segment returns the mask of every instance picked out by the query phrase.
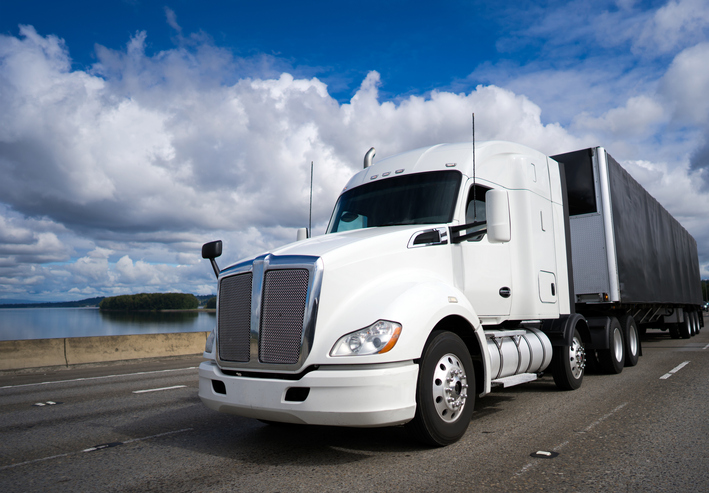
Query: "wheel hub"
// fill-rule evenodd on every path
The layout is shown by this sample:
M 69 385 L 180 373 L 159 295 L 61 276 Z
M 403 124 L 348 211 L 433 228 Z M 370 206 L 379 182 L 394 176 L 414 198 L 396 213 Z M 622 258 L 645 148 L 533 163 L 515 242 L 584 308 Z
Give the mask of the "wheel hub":
M 460 415 L 467 399 L 467 376 L 460 360 L 453 354 L 450 353 L 445 355 L 438 361 L 433 376 L 432 396 L 437 413 L 442 420 L 448 422 L 456 421 Z
M 575 336 L 570 347 L 569 345 L 569 355 L 571 372 L 576 379 L 580 378 L 586 365 L 585 350 L 583 346 Z

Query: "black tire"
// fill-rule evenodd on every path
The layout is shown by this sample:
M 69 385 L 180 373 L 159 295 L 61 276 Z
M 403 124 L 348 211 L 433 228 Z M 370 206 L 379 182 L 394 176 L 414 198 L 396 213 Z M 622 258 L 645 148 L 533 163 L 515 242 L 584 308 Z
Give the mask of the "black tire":
M 575 328 L 571 346 L 558 346 L 553 348 L 553 352 L 552 361 L 550 365 L 555 384 L 561 390 L 574 390 L 579 388 L 582 384 L 586 363 L 586 353 L 584 347 L 583 342 L 577 329 Z
M 433 446 L 444 446 L 458 441 L 465 433 L 470 422 L 474 407 L 475 393 L 475 378 L 474 369 L 470 355 L 462 339 L 452 332 L 442 331 L 435 331 L 431 335 L 424 349 L 420 364 L 416 396 L 417 407 L 414 419 L 406 426 L 418 440 Z
M 703 328 L 702 325 L 704 323 L 703 319 L 703 315 L 701 310 L 697 310 L 695 313 L 697 318 L 697 329 L 699 333 L 702 329 Z
M 669 323 L 668 326 L 669 332 L 672 339 L 680 339 L 679 324 L 673 323 Z
M 618 374 L 622 372 L 625 362 L 625 345 L 622 327 L 617 318 L 611 316 L 609 349 L 598 350 L 598 356 L 600 365 L 604 372 L 610 374 Z
M 693 335 L 697 335 L 698 334 L 700 329 L 699 324 L 699 320 L 697 312 L 694 311 L 690 313 L 692 325 Z
M 691 323 L 690 318 L 688 312 L 684 312 L 684 320 L 678 324 L 678 333 L 682 339 L 689 339 L 693 335 L 691 329 Z
M 626 314 L 620 319 L 620 323 L 623 330 L 625 345 L 625 361 L 624 365 L 627 367 L 635 366 L 638 362 L 641 352 L 641 343 L 638 328 L 632 316 Z

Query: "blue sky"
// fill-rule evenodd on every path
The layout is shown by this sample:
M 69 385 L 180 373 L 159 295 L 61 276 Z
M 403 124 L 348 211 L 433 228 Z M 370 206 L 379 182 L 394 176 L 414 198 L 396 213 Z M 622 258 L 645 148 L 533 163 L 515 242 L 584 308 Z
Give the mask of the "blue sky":
M 491 11 L 486 2 L 457 1 L 434 3 L 397 0 L 388 2 L 366 0 L 330 2 L 314 1 L 289 2 L 281 1 L 246 2 L 242 1 L 112 2 L 79 1 L 51 2 L 30 0 L 21 2 L 8 2 L 2 8 L 2 33 L 16 35 L 18 23 L 31 24 L 42 34 L 52 33 L 64 39 L 71 53 L 75 69 L 87 68 L 96 62 L 94 44 L 120 49 L 138 31 L 147 31 L 146 54 L 153 54 L 174 48 L 178 36 L 203 35 L 212 39 L 215 44 L 243 57 L 272 56 L 273 70 L 286 69 L 295 76 L 316 76 L 329 84 L 331 94 L 342 100 L 349 100 L 369 70 L 378 70 L 383 77 L 382 93 L 394 98 L 409 93 L 419 93 L 445 86 L 468 75 L 468 67 L 477 60 L 494 60 L 498 57 L 495 45 L 502 24 L 497 11 Z M 166 8 L 174 13 L 172 24 L 166 15 Z
M 466 1 L 217 2 L 85 1 L 0 3 L 0 172 L 5 177 L 0 183 L 0 303 L 4 300 L 56 301 L 134 292 L 181 291 L 208 294 L 215 288 L 210 266 L 198 256 L 201 243 L 217 238 L 225 240 L 224 264 L 294 240 L 296 227 L 306 226 L 310 160 L 315 162 L 314 234 L 323 233 L 335 198 L 370 146 L 376 146 L 380 157 L 423 145 L 469 139 L 470 113 L 475 112 L 478 139 L 510 139 L 552 154 L 603 144 L 698 239 L 702 277 L 709 277 L 709 7 L 705 0 L 496 2 Z

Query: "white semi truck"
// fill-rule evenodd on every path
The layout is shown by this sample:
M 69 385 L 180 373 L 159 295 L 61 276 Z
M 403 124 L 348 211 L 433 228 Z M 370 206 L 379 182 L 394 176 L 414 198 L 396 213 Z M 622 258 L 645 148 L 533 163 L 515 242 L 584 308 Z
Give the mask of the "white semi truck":
M 513 142 L 443 144 L 415 150 L 372 163 L 375 150 L 367 152 L 363 169 L 348 182 L 336 203 L 326 234 L 290 244 L 220 270 L 215 260 L 223 249 L 220 241 L 205 244 L 201 254 L 211 262 L 218 279 L 217 326 L 209 338 L 199 373 L 199 397 L 210 409 L 271 422 L 368 427 L 406 424 L 419 439 L 433 445 L 445 445 L 460 439 L 470 422 L 476 396 L 488 395 L 494 387 L 527 383 L 548 370 L 561 390 L 578 389 L 588 364 L 613 374 L 637 363 L 641 352 L 640 331 L 648 327 L 669 329 L 673 336 L 689 337 L 701 329 L 701 294 L 696 241 L 600 147 L 551 157 Z

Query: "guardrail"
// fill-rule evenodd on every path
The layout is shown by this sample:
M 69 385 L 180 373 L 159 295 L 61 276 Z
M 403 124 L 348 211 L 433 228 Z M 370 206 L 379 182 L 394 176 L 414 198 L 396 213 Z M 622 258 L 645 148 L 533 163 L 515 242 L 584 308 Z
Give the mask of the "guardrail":
M 204 350 L 208 332 L 191 332 L 184 333 L 148 334 L 47 339 L 8 341 L 0 341 L 0 370 L 15 370 L 20 369 L 106 362 L 158 357 L 201 354 Z

